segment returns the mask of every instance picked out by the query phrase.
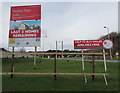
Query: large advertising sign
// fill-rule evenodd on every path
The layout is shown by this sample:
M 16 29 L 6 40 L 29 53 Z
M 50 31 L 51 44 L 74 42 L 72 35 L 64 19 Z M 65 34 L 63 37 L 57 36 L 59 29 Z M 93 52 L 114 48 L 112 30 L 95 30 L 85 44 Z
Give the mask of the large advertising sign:
M 38 47 L 40 46 L 41 30 L 41 5 L 30 5 L 28 6 L 15 6 L 11 7 L 10 22 L 9 37 L 9 46 L 12 47 L 33 47 L 37 46 Z
M 41 18 L 41 6 L 39 5 L 30 5 L 28 6 L 17 6 L 11 7 L 11 15 L 10 19 L 11 21 L 22 20 L 40 20 Z
M 74 40 L 74 49 L 98 49 L 96 48 L 103 49 L 111 49 L 113 46 L 113 41 L 109 39 L 105 39 L 107 40 Z

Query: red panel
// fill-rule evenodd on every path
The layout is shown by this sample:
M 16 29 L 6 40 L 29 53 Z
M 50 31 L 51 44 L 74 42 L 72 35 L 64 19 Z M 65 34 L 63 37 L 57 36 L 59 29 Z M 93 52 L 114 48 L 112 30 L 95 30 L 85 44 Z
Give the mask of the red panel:
M 17 6 L 11 7 L 11 12 L 10 21 L 24 20 L 40 20 L 41 18 L 41 5 L 31 5 L 29 6 Z
M 9 37 L 10 38 L 34 38 L 41 37 L 41 30 L 39 29 L 30 29 L 26 30 L 10 30 Z
M 105 40 L 76 40 L 74 41 L 74 47 L 75 49 L 95 49 L 95 48 L 104 48 L 104 47 L 109 48 L 109 46 L 112 47 L 113 45 L 111 42 L 112 42 L 112 40 L 107 39 L 108 41 L 111 41 L 111 42 L 104 42 Z M 105 44 L 105 43 L 107 43 Z M 108 44 L 106 45 L 106 44 Z

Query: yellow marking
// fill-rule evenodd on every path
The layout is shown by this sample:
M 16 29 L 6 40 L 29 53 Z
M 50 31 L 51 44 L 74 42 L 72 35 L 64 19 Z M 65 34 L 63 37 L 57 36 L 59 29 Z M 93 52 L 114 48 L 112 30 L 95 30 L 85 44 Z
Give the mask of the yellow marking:
M 9 44 L 15 44 L 16 40 L 16 38 L 9 38 Z

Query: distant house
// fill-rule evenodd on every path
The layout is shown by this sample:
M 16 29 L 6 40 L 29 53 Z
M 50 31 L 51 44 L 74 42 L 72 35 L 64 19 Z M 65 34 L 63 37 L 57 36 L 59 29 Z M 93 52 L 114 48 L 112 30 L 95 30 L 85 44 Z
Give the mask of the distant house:
M 24 23 L 22 23 L 19 25 L 19 29 L 29 29 L 29 26 Z

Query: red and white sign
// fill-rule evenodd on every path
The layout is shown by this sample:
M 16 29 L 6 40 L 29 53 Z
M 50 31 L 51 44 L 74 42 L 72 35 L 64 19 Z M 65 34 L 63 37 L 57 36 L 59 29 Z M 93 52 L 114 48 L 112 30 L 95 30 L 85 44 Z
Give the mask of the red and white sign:
M 41 29 L 32 29 L 26 30 L 22 29 L 24 30 L 10 30 L 9 37 L 10 38 L 34 38 L 41 37 Z
M 104 49 L 102 48 L 107 49 L 111 49 L 113 47 L 113 43 L 112 40 L 108 39 L 104 40 L 75 40 L 74 43 L 74 49 L 94 49 L 99 48 Z
M 10 16 L 10 22 L 9 37 L 9 46 L 12 47 L 32 47 L 36 46 L 39 47 L 41 42 L 41 5 L 29 5 L 27 6 L 13 6 L 11 7 Z
M 10 21 L 23 20 L 41 20 L 41 6 L 39 5 L 30 5 L 28 6 L 15 6 L 11 7 L 11 12 Z

